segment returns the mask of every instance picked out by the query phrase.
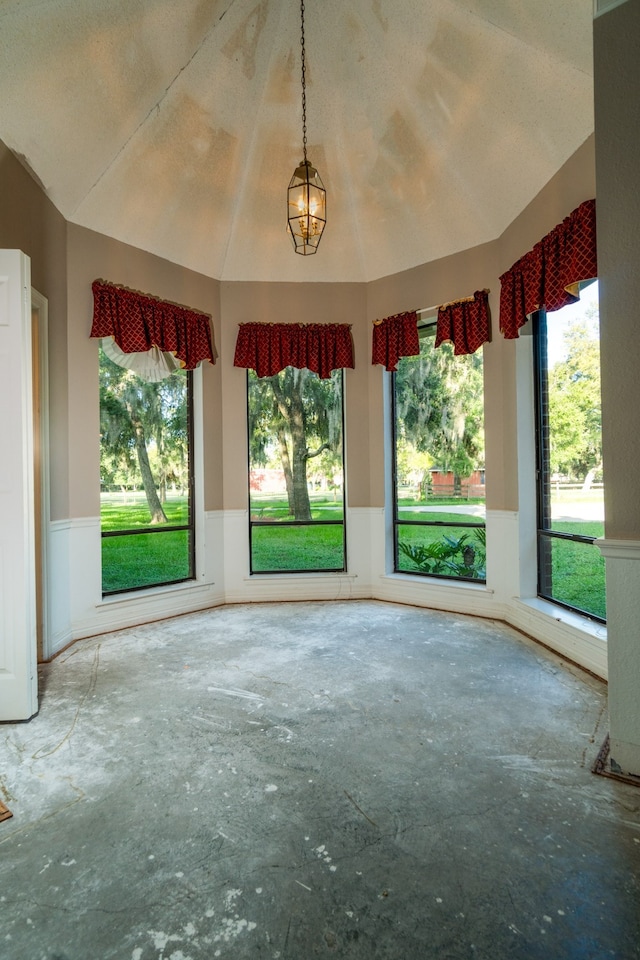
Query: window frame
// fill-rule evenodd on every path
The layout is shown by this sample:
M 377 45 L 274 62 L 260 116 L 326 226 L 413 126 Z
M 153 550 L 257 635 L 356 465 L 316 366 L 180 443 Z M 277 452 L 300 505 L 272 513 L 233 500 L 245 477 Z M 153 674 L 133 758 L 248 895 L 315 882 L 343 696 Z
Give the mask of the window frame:
M 183 531 L 187 531 L 188 576 L 109 590 L 102 589 L 101 594 L 103 599 L 195 581 L 197 577 L 196 560 L 197 519 L 195 470 L 196 462 L 194 443 L 195 434 L 194 423 L 196 412 L 194 374 L 194 370 L 186 370 L 187 416 L 187 436 L 188 448 L 187 455 L 188 477 L 188 522 L 184 524 L 175 524 L 141 528 L 127 528 L 120 530 L 100 531 L 101 543 L 104 539 L 127 536 L 158 535 Z M 103 582 L 102 573 L 102 551 L 101 554 L 101 587 Z
M 249 393 L 251 374 L 258 375 L 248 367 L 246 374 L 247 459 L 248 522 L 249 560 L 249 576 L 288 576 L 322 574 L 345 574 L 347 570 L 347 528 L 346 519 L 347 485 L 345 430 L 345 383 L 344 368 L 337 368 L 334 372 L 339 373 L 341 386 L 341 418 L 342 474 L 343 478 L 342 491 L 343 499 L 341 520 L 279 520 L 275 521 L 265 520 L 253 520 L 251 510 L 251 489 L 250 485 L 252 465 L 251 458 Z M 338 567 L 254 570 L 253 529 L 261 527 L 309 527 L 310 526 L 342 526 L 342 566 Z M 318 376 L 311 371 L 312 375 Z
M 390 380 L 391 422 L 391 487 L 393 500 L 392 513 L 393 563 L 393 573 L 405 576 L 414 576 L 444 580 L 455 583 L 463 582 L 486 586 L 486 570 L 484 578 L 459 576 L 457 575 L 400 569 L 399 560 L 399 541 L 398 530 L 399 526 L 437 527 L 469 529 L 486 529 L 486 516 L 484 522 L 462 521 L 458 522 L 438 521 L 402 520 L 399 516 L 397 444 L 396 372 L 392 370 Z M 437 315 L 430 315 L 418 319 L 418 329 L 420 341 L 427 336 L 420 332 L 432 327 L 434 337 L 437 321 Z M 484 385 L 483 387 L 483 423 L 484 421 Z
M 536 588 L 538 597 L 557 606 L 585 617 L 597 623 L 606 624 L 607 619 L 556 598 L 552 594 L 551 580 L 552 548 L 554 541 L 566 541 L 595 546 L 598 537 L 555 530 L 552 525 L 550 492 L 551 488 L 549 441 L 548 339 L 547 310 L 541 309 L 531 315 L 533 348 L 534 380 L 535 462 L 536 494 Z

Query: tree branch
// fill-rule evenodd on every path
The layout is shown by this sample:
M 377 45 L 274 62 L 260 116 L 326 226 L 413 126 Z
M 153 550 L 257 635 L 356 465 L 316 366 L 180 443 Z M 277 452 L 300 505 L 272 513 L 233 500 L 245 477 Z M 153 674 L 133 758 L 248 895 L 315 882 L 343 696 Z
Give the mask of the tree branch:
M 318 449 L 314 451 L 307 451 L 304 457 L 305 461 L 311 459 L 321 454 L 325 450 L 329 450 L 332 448 L 328 442 L 324 442 Z

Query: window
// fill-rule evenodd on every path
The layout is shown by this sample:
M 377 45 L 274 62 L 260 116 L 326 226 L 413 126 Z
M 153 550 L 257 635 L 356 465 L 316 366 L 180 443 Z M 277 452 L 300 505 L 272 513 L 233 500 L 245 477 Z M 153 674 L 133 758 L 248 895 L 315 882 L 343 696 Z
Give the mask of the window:
M 194 530 L 192 444 L 193 373 L 178 369 L 161 382 L 149 382 L 110 360 L 101 348 L 100 365 L 102 591 L 107 595 L 192 579 L 194 575 Z
M 482 352 L 456 357 L 450 342 L 434 348 L 436 326 L 434 319 L 420 325 L 420 354 L 401 358 L 393 378 L 394 475 L 394 572 L 480 581 L 486 578 L 483 382 Z
M 602 469 L 601 408 L 599 345 L 598 285 L 596 280 L 584 289 L 580 301 L 553 313 L 538 312 L 534 316 L 534 352 L 536 372 L 537 464 L 538 488 L 538 595 L 600 621 L 606 620 L 604 560 L 593 541 L 604 534 L 604 489 Z
M 274 376 L 258 377 L 252 369 L 248 372 L 250 546 L 251 574 L 345 570 L 343 431 L 343 375 L 341 369 L 333 371 L 330 378 L 322 379 L 308 370 L 289 366 Z

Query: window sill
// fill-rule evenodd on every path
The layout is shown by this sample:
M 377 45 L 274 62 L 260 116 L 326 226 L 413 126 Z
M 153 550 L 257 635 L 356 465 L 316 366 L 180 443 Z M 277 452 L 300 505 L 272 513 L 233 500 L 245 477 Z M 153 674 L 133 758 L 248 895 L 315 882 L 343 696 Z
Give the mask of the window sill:
M 287 579 L 297 581 L 303 579 L 308 581 L 313 580 L 319 581 L 326 580 L 333 580 L 337 579 L 355 581 L 358 575 L 350 574 L 343 572 L 323 572 L 319 573 L 309 572 L 300 572 L 284 571 L 281 573 L 255 573 L 243 578 L 244 582 L 249 582 L 276 581 L 281 582 Z
M 200 582 L 194 579 L 174 584 L 168 584 L 163 586 L 142 588 L 128 592 L 105 597 L 95 603 L 96 609 L 124 604 L 137 600 L 142 600 L 163 597 L 171 594 L 192 591 L 199 591 L 205 588 L 209 588 L 214 584 Z
M 493 594 L 494 590 L 488 587 L 486 583 L 467 580 L 459 580 L 447 578 L 414 575 L 409 573 L 398 573 L 394 572 L 381 575 L 380 579 L 400 583 L 404 583 L 449 589 L 456 589 L 473 592 L 487 594 Z
M 525 599 L 517 598 L 512 601 L 514 605 L 519 606 L 534 613 L 542 615 L 556 622 L 579 632 L 586 637 L 607 642 L 607 625 L 594 621 L 583 615 L 565 609 L 549 601 L 537 597 Z

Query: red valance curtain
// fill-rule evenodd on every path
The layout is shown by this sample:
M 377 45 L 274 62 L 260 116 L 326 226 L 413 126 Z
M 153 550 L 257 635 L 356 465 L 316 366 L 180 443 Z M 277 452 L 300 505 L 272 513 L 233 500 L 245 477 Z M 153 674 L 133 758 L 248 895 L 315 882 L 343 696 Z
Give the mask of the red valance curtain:
M 156 345 L 161 351 L 173 353 L 180 361 L 183 367 L 189 370 L 193 369 L 205 359 L 214 364 L 217 355 L 213 344 L 209 315 L 102 281 L 97 279 L 92 285 L 94 300 L 93 322 L 90 336 L 95 338 L 112 337 L 124 353 L 146 352 Z
M 505 338 L 511 339 L 519 337 L 519 328 L 525 324 L 529 315 L 542 307 L 551 312 L 579 300 L 579 283 L 597 277 L 596 214 L 594 199 L 584 202 L 501 276 L 500 328 Z
M 333 369 L 354 368 L 353 347 L 350 324 L 314 324 L 249 322 L 240 324 L 235 349 L 234 366 L 253 369 L 259 377 L 273 376 L 289 366 L 308 369 L 324 379 L 330 378 Z
M 419 355 L 420 347 L 417 324 L 418 320 L 417 311 L 410 311 L 374 321 L 372 351 L 372 364 L 383 364 L 387 371 L 396 371 L 399 358 L 403 356 Z
M 476 291 L 473 296 L 441 305 L 438 310 L 435 346 L 439 346 L 446 341 L 453 342 L 455 355 L 465 355 L 474 353 L 481 345 L 490 340 L 490 329 L 487 291 Z

